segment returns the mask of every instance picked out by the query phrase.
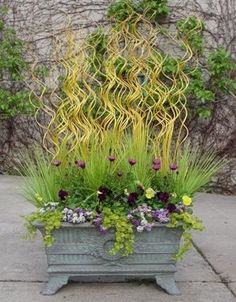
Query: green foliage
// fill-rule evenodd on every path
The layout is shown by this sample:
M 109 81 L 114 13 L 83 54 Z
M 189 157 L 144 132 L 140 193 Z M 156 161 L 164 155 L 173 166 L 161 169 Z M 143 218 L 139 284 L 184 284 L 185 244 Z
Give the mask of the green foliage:
M 198 67 L 188 64 L 190 84 L 185 94 L 192 100 L 188 102 L 189 115 L 191 119 L 195 117 L 202 119 L 207 119 L 211 117 L 215 102 L 223 94 L 235 94 L 236 88 L 236 82 L 232 76 L 236 69 L 236 64 L 227 51 L 222 48 L 212 52 L 205 59 L 205 54 L 203 33 L 205 26 L 203 22 L 193 15 L 186 19 L 177 21 L 178 36 L 191 46 L 194 55 L 202 59 L 203 63 Z M 160 17 L 165 17 L 168 13 L 167 0 L 154 1 L 146 0 L 135 3 L 129 0 L 116 1 L 109 6 L 108 13 L 109 17 L 113 17 L 117 21 L 123 21 L 132 16 L 129 22 L 132 22 L 137 14 L 141 14 L 151 22 L 156 20 Z M 165 74 L 174 74 L 177 70 L 178 61 L 168 55 L 162 68 Z M 117 64 L 117 73 L 121 72 L 125 75 L 128 71 L 123 68 L 123 65 L 127 70 L 127 63 L 120 58 Z M 182 46 L 186 50 L 186 44 Z
M 44 244 L 49 247 L 53 244 L 54 240 L 53 235 L 53 231 L 60 228 L 62 219 L 62 212 L 60 211 L 56 211 L 41 213 L 37 211 L 25 217 L 26 221 L 26 225 L 27 233 L 24 238 L 27 239 L 34 239 L 37 230 L 34 224 L 36 222 L 42 224 L 42 225 L 44 229 L 44 237 L 43 235 Z
M 187 68 L 189 72 L 190 83 L 187 92 L 187 96 L 194 100 L 189 104 L 189 108 L 191 116 L 195 114 L 199 117 L 205 119 L 211 117 L 214 106 L 214 102 L 218 100 L 221 95 L 235 94 L 236 90 L 236 82 L 233 75 L 236 70 L 236 63 L 226 51 L 222 48 L 217 50 L 209 53 L 206 59 L 206 62 L 197 68 L 188 66 Z
M 197 148 L 193 149 L 186 148 L 183 152 L 178 161 L 178 172 L 173 182 L 173 190 L 179 197 L 186 194 L 190 196 L 197 192 L 208 183 L 215 174 L 224 166 L 226 161 L 223 159 L 219 159 L 216 154 L 215 151 L 209 150 L 206 153 Z
M 134 5 L 132 0 L 117 0 L 108 7 L 108 12 L 107 10 L 108 17 L 112 18 L 115 20 L 120 22 L 125 20 L 134 14 Z
M 18 170 L 22 176 L 28 176 L 24 177 L 23 192 L 24 196 L 38 207 L 42 206 L 48 202 L 55 202 L 58 198 L 58 192 L 62 187 L 62 181 L 66 179 L 65 175 L 67 170 L 61 166 L 60 167 L 56 167 L 51 164 L 52 158 L 53 157 L 46 153 L 41 149 L 34 149 L 34 155 L 28 154 L 22 154 L 22 158 L 21 163 Z
M 28 114 L 32 113 L 33 107 L 29 100 L 29 91 L 25 87 L 23 83 L 24 79 L 24 73 L 26 72 L 28 65 L 25 60 L 23 56 L 24 50 L 24 46 L 23 41 L 17 38 L 16 33 L 14 29 L 5 25 L 3 18 L 6 10 L 0 12 L 0 81 L 1 85 L 0 92 L 0 118 L 8 118 L 13 117 L 21 113 Z
M 129 18 L 130 18 L 129 22 L 131 22 L 135 20 L 135 15 L 137 18 L 138 14 L 143 14 L 146 18 L 152 22 L 157 20 L 160 17 L 166 17 L 169 11 L 169 9 L 167 5 L 167 0 L 143 0 L 136 3 L 134 1 L 130 0 L 117 0 L 109 6 L 108 11 L 108 16 L 119 22 L 123 21 Z
M 168 15 L 169 11 L 169 9 L 167 5 L 168 0 L 144 0 L 140 2 L 139 2 L 136 7 L 137 11 L 144 14 L 145 17 L 151 21 L 155 21 L 156 20 L 160 17 L 165 17 Z
M 229 91 L 235 92 L 236 90 L 236 82 L 235 78 L 234 80 L 230 78 L 231 73 L 232 73 L 236 71 L 236 62 L 231 58 L 229 53 L 224 49 L 223 48 L 219 48 L 219 49 L 215 51 L 210 53 L 207 60 L 212 90 L 217 91 L 215 92 L 220 91 L 227 94 L 231 92 Z
M 204 26 L 203 22 L 194 16 L 190 16 L 185 20 L 179 20 L 177 23 L 177 27 L 179 31 L 179 35 L 185 39 L 191 47 L 193 52 L 198 55 L 202 54 L 203 53 L 204 45 L 203 41 L 202 32 L 204 28 Z
M 167 74 L 175 74 L 178 70 L 178 60 L 173 57 L 169 55 L 165 58 L 165 60 L 163 66 L 163 72 Z
M 87 43 L 89 48 L 90 54 L 90 58 L 89 62 L 91 67 L 92 72 L 96 71 L 98 77 L 102 77 L 104 76 L 102 71 L 103 71 L 104 60 L 104 56 L 106 52 L 107 42 L 107 37 L 103 30 L 102 29 L 98 29 L 98 30 L 90 34 L 87 39 Z
M 134 235 L 133 228 L 129 221 L 127 219 L 125 213 L 119 212 L 121 211 L 116 210 L 116 213 L 112 212 L 113 211 L 109 208 L 105 208 L 103 211 L 104 217 L 103 222 L 103 226 L 108 229 L 113 228 L 115 229 L 115 242 L 114 246 L 111 251 L 110 251 L 113 256 L 122 250 L 125 257 L 126 256 L 127 256 L 133 252 Z
M 191 249 L 192 245 L 192 236 L 190 232 L 192 230 L 202 231 L 205 229 L 204 228 L 201 222 L 198 218 L 187 212 L 183 212 L 185 213 L 174 213 L 171 215 L 171 219 L 169 225 L 168 223 L 168 227 L 175 228 L 176 228 L 180 227 L 184 229 L 183 237 L 184 241 L 183 244 L 179 250 L 178 254 L 175 256 L 175 260 L 179 260 L 183 259 L 184 256 L 186 252 L 187 252 Z

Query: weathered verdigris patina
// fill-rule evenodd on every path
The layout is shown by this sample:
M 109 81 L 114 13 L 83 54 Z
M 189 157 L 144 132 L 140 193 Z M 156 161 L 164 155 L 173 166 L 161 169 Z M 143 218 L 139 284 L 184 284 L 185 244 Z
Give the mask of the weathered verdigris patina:
M 55 294 L 61 287 L 67 284 L 69 280 L 88 282 L 122 282 L 130 280 L 151 279 L 155 279 L 157 284 L 168 293 L 174 295 L 180 293 L 175 283 L 174 273 L 176 272 L 175 262 L 172 257 L 178 252 L 180 240 L 183 232 L 182 228 L 169 228 L 165 225 L 157 224 L 148 232 L 136 233 L 135 238 L 134 253 L 127 257 L 120 254 L 112 256 L 109 252 L 114 243 L 114 231 L 110 230 L 106 235 L 100 235 L 94 226 L 87 224 L 74 225 L 63 223 L 61 228 L 53 232 L 55 240 L 51 247 L 46 248 L 48 266 L 49 280 L 42 294 L 47 295 Z M 38 224 L 37 227 L 43 233 L 43 225 Z

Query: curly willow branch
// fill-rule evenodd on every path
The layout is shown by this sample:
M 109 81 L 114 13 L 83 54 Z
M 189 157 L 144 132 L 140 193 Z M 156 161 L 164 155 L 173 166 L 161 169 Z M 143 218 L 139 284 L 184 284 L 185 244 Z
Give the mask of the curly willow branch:
M 192 35 L 190 30 L 182 40 L 178 34 L 171 34 L 161 27 L 152 24 L 141 15 L 134 12 L 125 20 L 117 23 L 106 32 L 100 30 L 86 38 L 80 47 L 77 47 L 75 33 L 67 30 L 66 39 L 67 48 L 63 59 L 56 62 L 64 68 L 64 76 L 61 87 L 61 92 L 56 94 L 54 105 L 50 108 L 46 103 L 42 105 L 43 109 L 50 117 L 50 121 L 46 129 L 45 137 L 54 147 L 51 151 L 57 156 L 61 145 L 67 145 L 68 153 L 79 148 L 85 152 L 89 149 L 90 145 L 95 143 L 101 146 L 109 139 L 113 150 L 119 149 L 125 141 L 125 137 L 130 136 L 135 140 L 145 135 L 147 143 L 154 151 L 155 155 L 162 158 L 164 172 L 169 165 L 170 161 L 174 161 L 181 144 L 187 137 L 188 131 L 185 125 L 187 115 L 185 91 L 189 84 L 188 75 L 185 71 L 185 66 L 194 56 L 188 41 L 188 35 Z M 168 54 L 168 43 L 166 53 L 158 49 L 162 39 L 170 40 L 178 51 L 175 56 Z M 175 66 L 174 71 L 168 71 L 166 67 L 170 56 Z M 59 41 L 56 45 L 58 54 L 62 48 Z M 192 30 L 198 31 L 202 28 L 200 24 Z M 47 149 L 49 144 L 44 143 Z

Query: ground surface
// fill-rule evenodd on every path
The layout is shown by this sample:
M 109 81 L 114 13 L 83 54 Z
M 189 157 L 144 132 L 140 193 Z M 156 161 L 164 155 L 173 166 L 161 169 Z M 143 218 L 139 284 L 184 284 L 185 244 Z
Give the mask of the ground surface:
M 42 296 L 38 293 L 47 280 L 46 265 L 46 259 L 40 235 L 35 242 L 24 241 L 20 238 L 24 231 L 22 215 L 32 212 L 33 206 L 26 202 L 20 194 L 21 182 L 20 177 L 0 176 L 0 211 L 1 215 L 0 222 L 0 302 L 7 302 L 55 302 L 69 301 L 98 302 L 152 302 L 156 301 L 165 302 L 236 302 L 236 197 L 228 197 L 211 194 L 199 194 L 194 207 L 197 215 L 201 217 L 206 227 L 206 233 L 194 234 L 194 248 L 183 261 L 178 264 L 178 270 L 176 277 L 182 295 L 173 297 L 166 294 L 157 288 L 154 282 L 138 282 L 119 284 L 70 284 L 61 290 L 56 295 L 48 297 Z

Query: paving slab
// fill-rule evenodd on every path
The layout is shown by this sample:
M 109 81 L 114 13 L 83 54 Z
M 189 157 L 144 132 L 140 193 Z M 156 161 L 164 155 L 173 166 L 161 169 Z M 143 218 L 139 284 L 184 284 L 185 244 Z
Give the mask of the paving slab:
M 185 282 L 179 282 L 178 285 L 182 293 L 182 296 L 170 296 L 157 289 L 157 286 L 151 283 L 142 283 L 108 284 L 70 284 L 61 290 L 56 295 L 48 297 L 42 296 L 38 293 L 43 284 L 37 283 L 22 283 L 0 283 L 0 302 L 29 302 L 33 301 L 40 302 L 66 302 L 64 301 L 76 302 L 81 301 L 86 302 L 90 302 L 94 301 L 99 302 L 176 302 L 236 302 L 235 297 L 225 287 L 222 283 Z
M 199 250 L 214 268 L 217 274 L 226 282 L 232 282 L 236 281 L 236 208 L 236 196 L 224 196 L 213 194 L 198 194 L 194 208 L 194 213 L 201 218 L 206 228 L 205 232 L 201 233 L 195 233 L 193 239 Z

